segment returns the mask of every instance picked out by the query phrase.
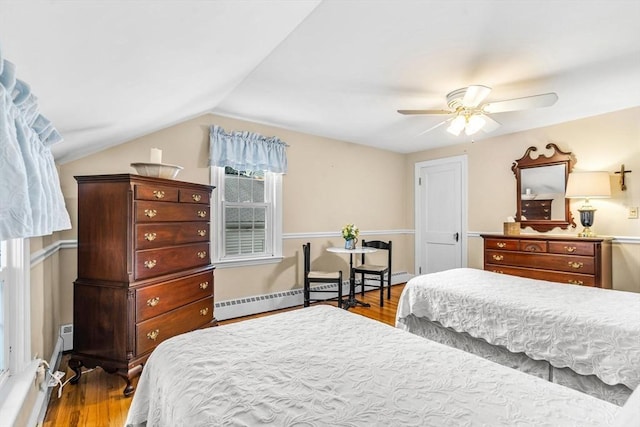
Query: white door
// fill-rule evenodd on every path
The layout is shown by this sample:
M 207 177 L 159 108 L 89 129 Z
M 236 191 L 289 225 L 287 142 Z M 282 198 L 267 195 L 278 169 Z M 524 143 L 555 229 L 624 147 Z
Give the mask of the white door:
M 467 185 L 467 159 L 465 155 L 417 163 L 415 168 L 416 184 L 415 198 L 416 210 L 415 222 L 416 232 L 415 238 L 416 248 L 416 274 L 426 274 L 464 266 L 467 264 L 466 213 Z

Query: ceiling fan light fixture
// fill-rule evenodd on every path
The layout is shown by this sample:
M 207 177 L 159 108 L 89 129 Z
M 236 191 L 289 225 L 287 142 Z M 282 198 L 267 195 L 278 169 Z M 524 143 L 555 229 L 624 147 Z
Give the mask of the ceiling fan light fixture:
M 455 136 L 458 136 L 465 127 L 466 121 L 465 117 L 462 115 L 457 115 L 451 122 L 448 128 L 447 127 L 447 131 Z
M 482 129 L 486 122 L 485 119 L 478 115 L 474 114 L 468 118 L 465 128 L 465 135 L 472 135 Z

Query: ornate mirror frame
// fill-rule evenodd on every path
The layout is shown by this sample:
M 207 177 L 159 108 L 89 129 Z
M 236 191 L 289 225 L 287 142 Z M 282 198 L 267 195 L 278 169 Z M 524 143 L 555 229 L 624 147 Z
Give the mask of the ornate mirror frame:
M 560 220 L 554 219 L 537 219 L 529 220 L 524 217 L 522 213 L 522 196 L 523 192 L 521 175 L 523 169 L 559 165 L 564 165 L 564 188 L 566 189 L 569 174 L 572 170 L 575 162 L 575 158 L 571 152 L 564 152 L 557 147 L 554 143 L 548 143 L 545 148 L 554 150 L 550 156 L 539 155 L 535 160 L 530 154 L 538 150 L 534 145 L 528 148 L 523 157 L 515 161 L 511 167 L 516 179 L 517 200 L 516 215 L 516 221 L 520 221 L 520 228 L 530 227 L 535 230 L 541 232 L 546 232 L 551 230 L 556 227 L 566 229 L 570 226 L 575 228 L 576 224 L 570 210 L 570 204 L 569 199 L 564 198 L 564 218 Z

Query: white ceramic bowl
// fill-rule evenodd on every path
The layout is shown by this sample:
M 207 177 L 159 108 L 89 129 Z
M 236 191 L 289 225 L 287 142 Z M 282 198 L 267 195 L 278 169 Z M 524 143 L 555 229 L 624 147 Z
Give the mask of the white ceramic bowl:
M 152 177 L 156 177 L 170 179 L 174 179 L 183 167 L 174 165 L 157 163 L 131 163 L 131 165 L 136 171 L 140 175 Z
M 534 200 L 537 196 L 537 194 L 521 194 L 521 199 L 524 200 Z

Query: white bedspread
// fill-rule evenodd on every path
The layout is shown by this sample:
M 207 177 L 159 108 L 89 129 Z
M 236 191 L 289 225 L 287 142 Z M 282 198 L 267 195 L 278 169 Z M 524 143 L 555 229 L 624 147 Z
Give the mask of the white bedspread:
M 328 306 L 315 306 L 307 308 L 194 332 L 175 337 L 160 344 L 148 360 L 138 384 L 127 419 L 127 426 L 219 426 L 460 426 L 610 426 L 620 407 L 502 366 L 473 355 L 433 342 L 359 315 Z
M 480 270 L 462 268 L 415 277 L 407 283 L 400 300 L 397 313 L 397 326 L 410 314 L 437 322 L 458 332 L 465 332 L 474 337 L 483 339 L 492 344 L 502 346 L 515 353 L 523 352 L 534 360 L 546 360 L 558 368 L 568 367 L 581 375 L 595 375 L 608 385 L 623 384 L 633 390 L 640 384 L 640 294 L 563 284 L 517 277 Z

